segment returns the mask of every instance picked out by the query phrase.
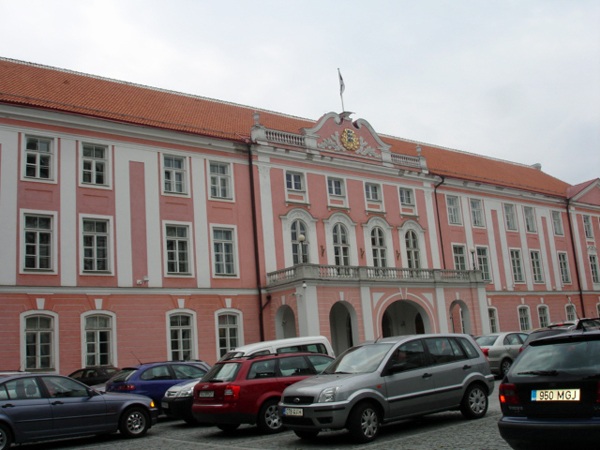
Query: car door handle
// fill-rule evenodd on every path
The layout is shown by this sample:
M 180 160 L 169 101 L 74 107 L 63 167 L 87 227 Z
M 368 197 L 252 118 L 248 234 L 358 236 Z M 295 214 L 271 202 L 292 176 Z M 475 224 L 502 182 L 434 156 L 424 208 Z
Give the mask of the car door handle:
M 54 401 L 56 402 L 52 402 L 51 405 L 61 405 L 64 403 L 60 401 Z
M 463 370 L 468 370 L 472 368 L 472 366 L 470 365 L 464 365 L 463 368 Z
M 422 378 L 427 379 L 433 376 L 431 375 L 433 374 L 428 373 L 424 373 L 422 377 Z
M 13 408 L 16 406 L 13 404 L 9 404 L 11 403 L 2 405 L 2 408 Z

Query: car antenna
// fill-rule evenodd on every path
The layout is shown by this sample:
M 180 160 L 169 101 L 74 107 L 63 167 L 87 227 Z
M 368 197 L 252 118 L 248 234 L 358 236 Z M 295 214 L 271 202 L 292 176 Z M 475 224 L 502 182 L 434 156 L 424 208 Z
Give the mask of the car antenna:
M 132 354 L 137 360 L 140 365 L 143 364 L 139 358 L 137 357 L 133 351 L 131 351 Z

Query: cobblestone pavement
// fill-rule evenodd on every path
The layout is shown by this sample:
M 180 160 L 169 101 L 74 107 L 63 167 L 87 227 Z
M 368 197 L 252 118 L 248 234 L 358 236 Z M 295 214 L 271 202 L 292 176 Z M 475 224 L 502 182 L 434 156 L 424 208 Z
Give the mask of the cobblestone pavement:
M 470 421 L 464 419 L 459 412 L 439 413 L 416 420 L 409 420 L 384 427 L 376 441 L 369 444 L 354 444 L 346 431 L 323 432 L 312 442 L 300 440 L 293 432 L 288 431 L 274 435 L 261 435 L 255 427 L 243 426 L 234 432 L 227 435 L 214 427 L 191 427 L 180 421 L 173 421 L 161 418 L 156 426 L 151 429 L 146 437 L 140 439 L 128 440 L 117 434 L 105 437 L 96 437 L 20 446 L 20 450 L 196 450 L 295 450 L 305 449 L 322 450 L 352 449 L 393 450 L 509 450 L 510 448 L 499 435 L 497 423 L 500 417 L 496 389 L 490 400 L 490 408 L 487 415 L 483 419 Z

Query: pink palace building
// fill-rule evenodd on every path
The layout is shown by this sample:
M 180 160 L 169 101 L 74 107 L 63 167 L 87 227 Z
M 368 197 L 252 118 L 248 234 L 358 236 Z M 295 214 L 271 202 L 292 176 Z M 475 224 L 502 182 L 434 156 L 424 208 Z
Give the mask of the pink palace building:
M 230 348 L 262 340 L 307 335 L 325 335 L 338 353 L 358 342 L 398 334 L 460 332 L 478 335 L 492 332 L 535 329 L 557 321 L 599 316 L 600 178 L 572 186 L 543 172 L 540 165 L 529 166 L 380 134 L 366 119 L 350 119 L 350 113 L 328 113 L 315 121 L 259 109 L 8 59 L 0 61 L 0 369 L 65 372 L 91 365 L 123 366 L 143 361 L 202 359 L 212 364 Z

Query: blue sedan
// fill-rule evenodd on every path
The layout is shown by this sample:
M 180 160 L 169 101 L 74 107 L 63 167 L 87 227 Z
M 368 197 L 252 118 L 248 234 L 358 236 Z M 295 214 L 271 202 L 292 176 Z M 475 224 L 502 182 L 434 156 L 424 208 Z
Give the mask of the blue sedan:
M 145 396 L 130 394 L 102 394 L 77 381 L 61 375 L 39 374 L 18 374 L 16 375 L 0 375 L 0 450 L 6 450 L 14 443 L 21 444 L 27 442 L 97 434 L 120 432 L 124 437 L 135 438 L 145 435 L 149 428 L 157 422 L 158 410 L 152 400 Z

